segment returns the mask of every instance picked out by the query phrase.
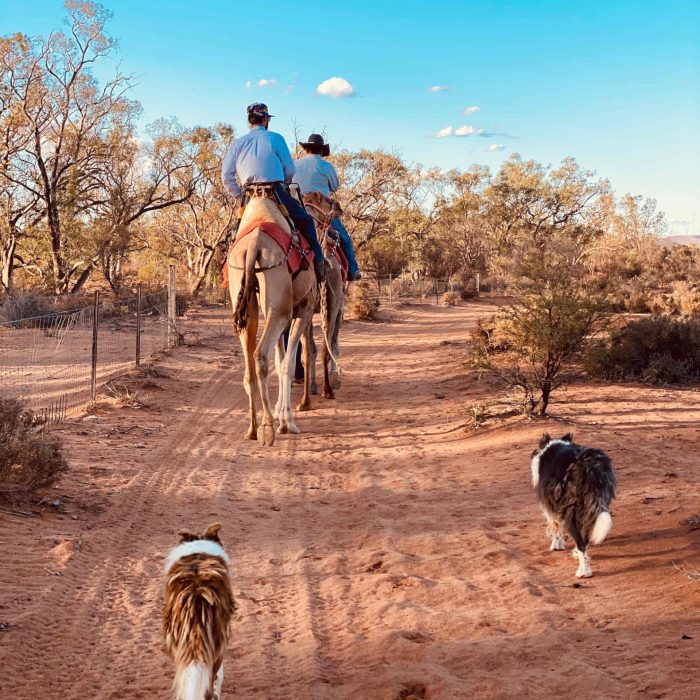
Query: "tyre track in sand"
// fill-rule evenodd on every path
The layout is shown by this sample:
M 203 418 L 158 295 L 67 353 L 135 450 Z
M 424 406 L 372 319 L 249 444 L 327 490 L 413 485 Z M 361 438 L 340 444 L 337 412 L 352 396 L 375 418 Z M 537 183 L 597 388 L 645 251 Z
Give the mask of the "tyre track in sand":
M 476 304 L 456 309 L 425 308 L 396 312 L 388 324 L 347 323 L 343 332 L 345 377 L 337 401 L 314 400 L 314 411 L 298 415 L 301 436 L 280 436 L 271 450 L 239 439 L 247 423 L 247 402 L 241 384 L 241 364 L 231 340 L 215 339 L 203 347 L 177 350 L 161 364 L 169 375 L 151 407 L 138 411 L 113 410 L 94 424 L 77 423 L 65 429 L 69 455 L 83 451 L 65 480 L 104 495 L 105 509 L 80 531 L 83 545 L 51 577 L 44 569 L 41 532 L 69 526 L 55 515 L 19 522 L 15 532 L 33 547 L 17 547 L 10 536 L 2 539 L 8 594 L 0 588 L 0 619 L 16 623 L 9 633 L 0 633 L 0 697 L 15 700 L 169 698 L 172 669 L 161 641 L 162 563 L 180 528 L 199 529 L 218 520 L 232 563 L 234 592 L 238 605 L 225 664 L 224 698 L 260 699 L 395 700 L 410 689 L 431 699 L 565 697 L 575 676 L 579 694 L 594 697 L 604 688 L 608 697 L 697 697 L 692 661 L 700 626 L 686 612 L 698 599 L 697 585 L 680 577 L 670 564 L 675 558 L 693 565 L 694 534 L 677 525 L 698 491 L 691 461 L 681 459 L 690 442 L 667 444 L 675 473 L 659 482 L 667 466 L 637 468 L 656 446 L 634 428 L 574 425 L 583 438 L 610 451 L 619 467 L 622 485 L 613 535 L 594 556 L 594 578 L 572 588 L 574 562 L 547 552 L 540 514 L 531 493 L 528 456 L 544 426 L 525 423 L 497 426 L 466 435 L 460 429 L 469 397 L 483 401 L 484 391 L 462 367 L 463 343 L 475 319 L 492 309 Z M 683 404 L 690 427 L 677 438 L 690 440 L 700 428 L 700 412 L 689 397 L 671 399 Z M 143 427 L 160 422 L 164 427 L 135 442 Z M 100 482 L 100 469 L 119 464 L 124 468 Z M 582 408 L 560 402 L 575 421 Z M 660 402 L 657 421 L 667 420 Z

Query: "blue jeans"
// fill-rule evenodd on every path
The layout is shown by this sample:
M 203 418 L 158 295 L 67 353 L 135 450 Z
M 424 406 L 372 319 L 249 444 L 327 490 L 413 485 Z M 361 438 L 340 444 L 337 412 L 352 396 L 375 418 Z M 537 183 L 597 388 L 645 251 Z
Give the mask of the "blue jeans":
M 356 259 L 352 239 L 339 218 L 334 218 L 331 222 L 333 229 L 339 234 L 341 243 L 342 249 L 348 261 L 348 274 L 352 277 L 358 272 L 359 268 Z
M 281 183 L 275 187 L 275 192 L 284 206 L 285 206 L 291 218 L 299 231 L 307 240 L 311 246 L 317 261 L 323 261 L 324 257 L 318 239 L 313 218 L 309 215 L 299 202 L 287 192 Z

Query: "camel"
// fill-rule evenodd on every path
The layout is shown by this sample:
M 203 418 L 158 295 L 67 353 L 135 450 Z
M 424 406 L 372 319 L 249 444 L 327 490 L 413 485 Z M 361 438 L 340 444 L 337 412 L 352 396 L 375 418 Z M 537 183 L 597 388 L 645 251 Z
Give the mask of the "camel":
M 244 386 L 249 399 L 249 428 L 242 438 L 252 440 L 258 439 L 258 427 L 255 395 L 259 389 L 262 403 L 262 444 L 272 447 L 275 437 L 275 417 L 279 420 L 279 433 L 300 433 L 291 410 L 291 386 L 298 342 L 302 339 L 306 354 L 308 350 L 306 330 L 311 322 L 318 295 L 318 286 L 313 268 L 300 270 L 293 280 L 287 266 L 285 253 L 274 239 L 258 226 L 232 247 L 227 258 L 230 296 L 234 310 L 234 326 L 240 337 L 245 362 Z M 260 185 L 250 191 L 251 197 L 240 223 L 239 230 L 244 231 L 250 224 L 270 222 L 289 233 L 290 229 L 276 202 L 271 197 L 271 188 Z M 270 403 L 268 379 L 272 349 L 276 350 L 276 366 L 279 379 L 279 397 L 274 414 Z M 287 353 L 283 351 L 281 335 L 291 322 Z M 264 324 L 260 339 L 256 344 L 260 308 L 264 316 Z M 309 383 L 306 379 L 302 404 L 310 406 Z
M 321 311 L 324 342 L 323 347 L 324 384 L 322 396 L 327 399 L 334 399 L 334 389 L 340 389 L 341 382 L 337 360 L 340 354 L 338 341 L 340 328 L 342 323 L 345 289 L 340 262 L 333 253 L 335 248 L 339 245 L 339 241 L 329 235 L 330 220 L 343 214 L 338 202 L 329 200 L 320 192 L 312 192 L 304 195 L 303 199 L 307 208 L 316 221 L 321 245 L 327 260 L 327 274 L 325 290 L 321 289 Z M 306 350 L 304 354 L 305 377 L 310 374 L 310 384 L 315 387 L 315 369 L 316 347 L 313 341 L 312 326 L 308 330 L 309 361 L 306 360 Z

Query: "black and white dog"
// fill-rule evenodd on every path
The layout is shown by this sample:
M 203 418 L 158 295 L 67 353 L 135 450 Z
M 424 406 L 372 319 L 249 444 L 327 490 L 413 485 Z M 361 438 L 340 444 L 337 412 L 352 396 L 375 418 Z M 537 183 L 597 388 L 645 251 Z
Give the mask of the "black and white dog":
M 576 544 L 573 555 L 578 558 L 579 564 L 576 577 L 588 577 L 592 575 L 587 548 L 589 543 L 601 544 L 612 527 L 612 520 L 609 510 L 611 500 L 615 497 L 616 479 L 610 458 L 600 449 L 582 447 L 574 443 L 572 434 L 566 434 L 560 439 L 552 439 L 546 432 L 540 441 L 538 449 L 533 452 L 531 464 L 532 482 L 548 522 L 547 532 L 552 537 L 550 550 L 565 550 L 563 525 Z

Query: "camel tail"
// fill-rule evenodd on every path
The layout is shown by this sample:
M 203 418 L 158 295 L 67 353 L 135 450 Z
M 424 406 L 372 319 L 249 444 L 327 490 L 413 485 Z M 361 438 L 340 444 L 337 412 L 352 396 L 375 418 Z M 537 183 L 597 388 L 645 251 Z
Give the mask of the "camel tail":
M 236 333 L 239 334 L 245 330 L 247 326 L 248 316 L 248 307 L 251 296 L 254 292 L 255 286 L 255 265 L 258 255 L 258 247 L 257 236 L 253 235 L 251 242 L 244 253 L 243 268 L 243 274 L 241 283 L 241 287 L 238 294 L 234 311 L 234 328 Z

